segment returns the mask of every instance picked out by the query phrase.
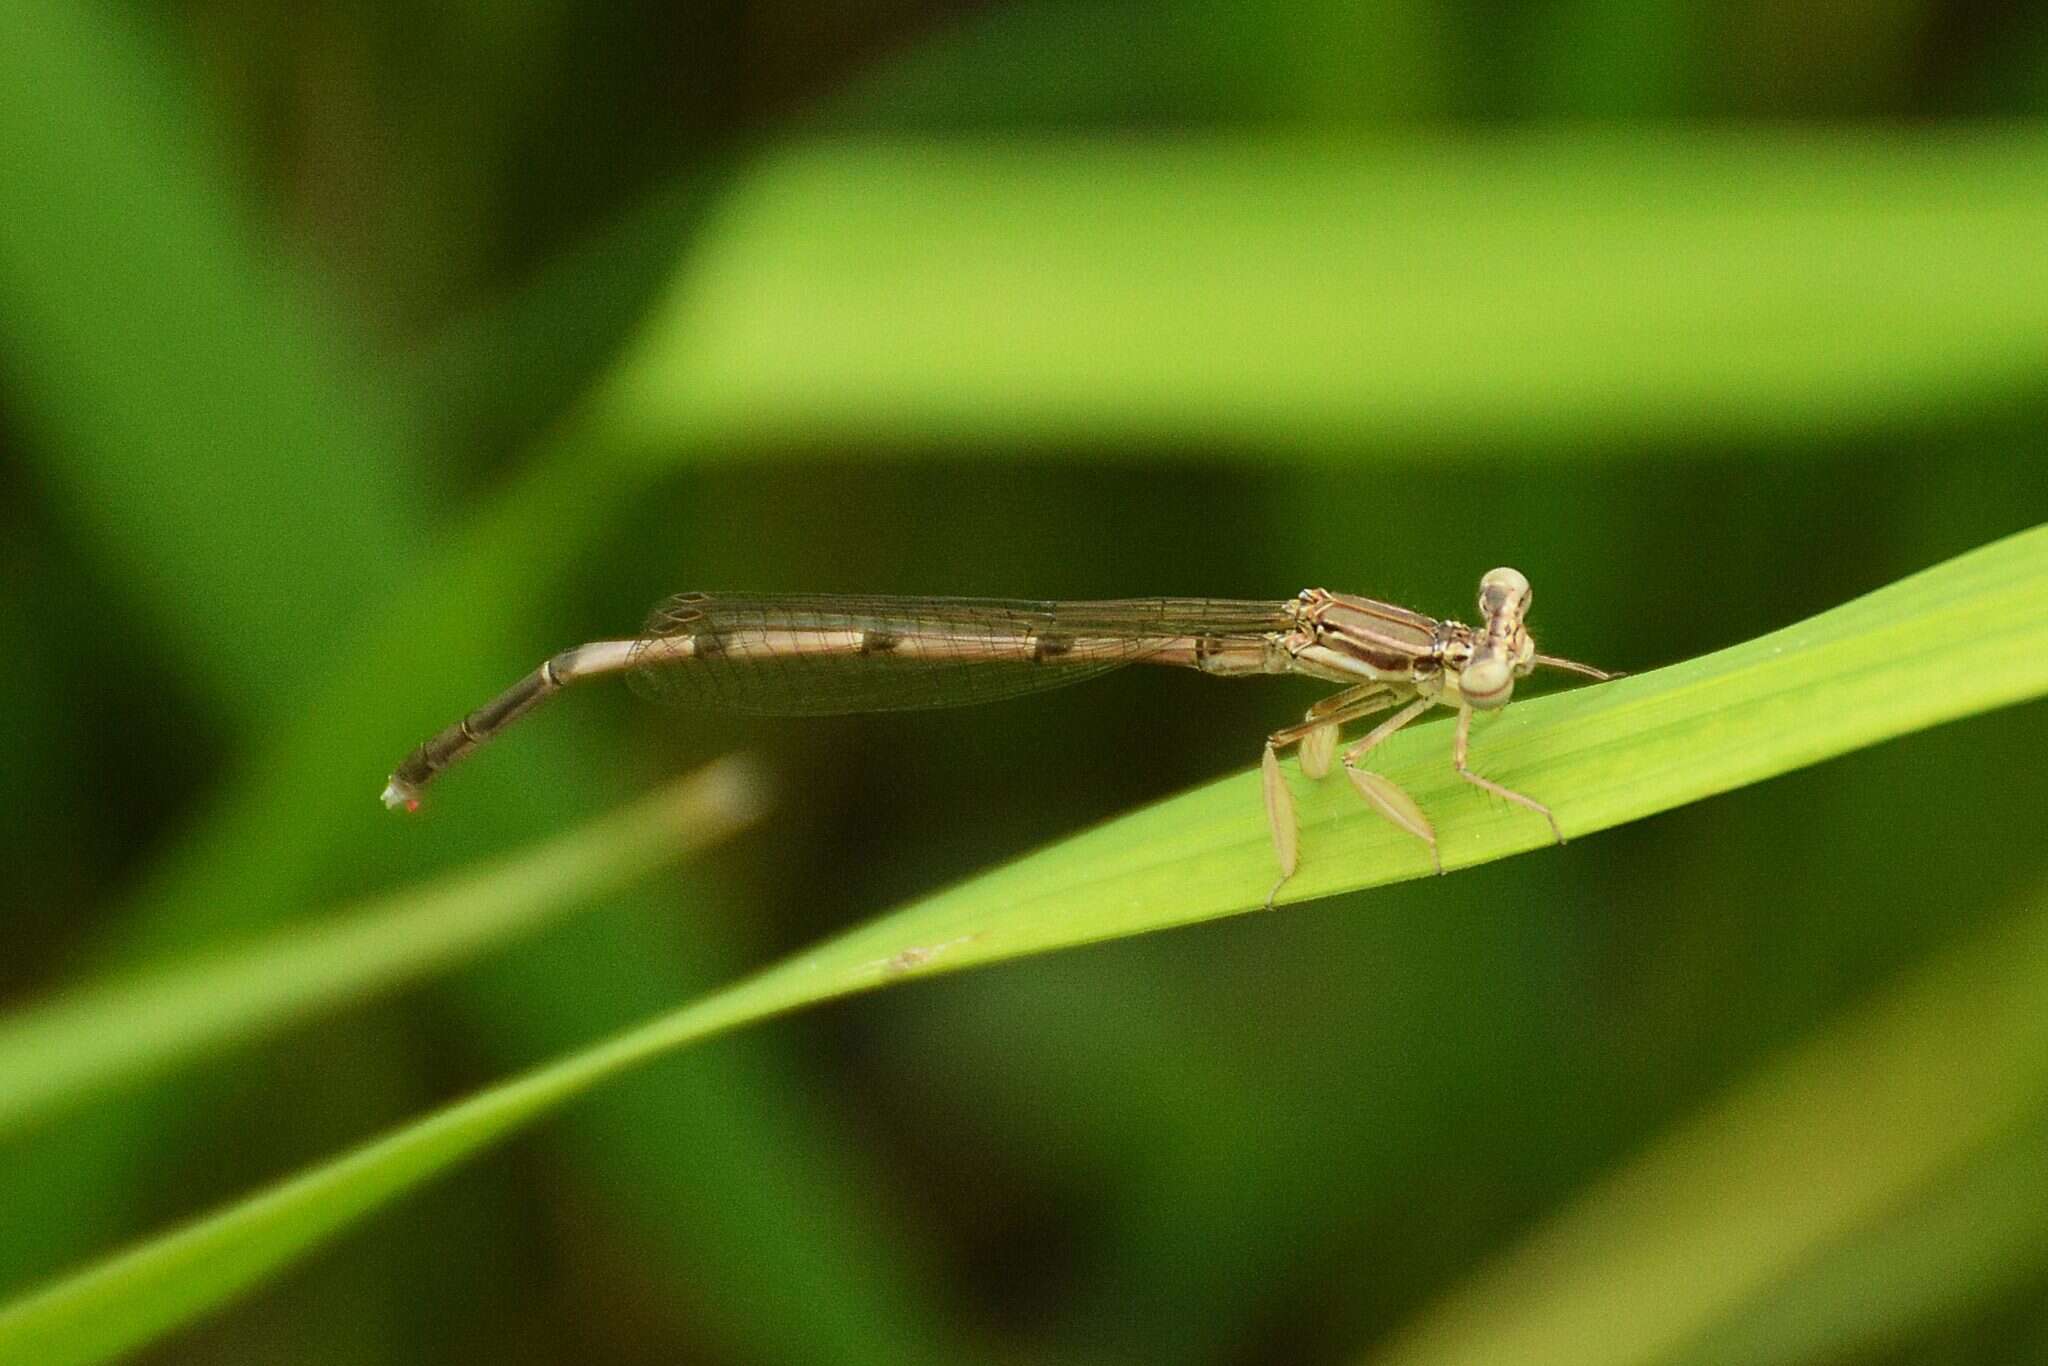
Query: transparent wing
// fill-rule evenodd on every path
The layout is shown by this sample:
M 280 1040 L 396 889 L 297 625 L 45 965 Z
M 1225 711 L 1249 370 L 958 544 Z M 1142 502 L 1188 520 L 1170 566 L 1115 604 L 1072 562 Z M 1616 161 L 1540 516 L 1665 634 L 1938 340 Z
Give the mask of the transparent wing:
M 1203 655 L 1230 647 L 1256 648 L 1264 635 L 1291 627 L 1295 603 L 1166 598 L 1065 602 L 863 596 L 682 594 L 659 605 L 633 649 L 628 679 L 641 694 L 677 705 L 776 715 L 813 715 L 942 707 L 983 702 L 1059 687 L 1138 661 L 1195 665 Z

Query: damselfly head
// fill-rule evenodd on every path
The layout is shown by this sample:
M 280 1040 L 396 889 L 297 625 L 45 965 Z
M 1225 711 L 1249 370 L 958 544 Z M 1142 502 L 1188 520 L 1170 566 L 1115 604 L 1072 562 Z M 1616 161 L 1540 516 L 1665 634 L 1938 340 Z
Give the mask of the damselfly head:
M 1533 595 L 1527 578 L 1512 567 L 1499 567 L 1482 576 L 1478 598 L 1482 622 L 1472 654 L 1460 672 L 1459 689 L 1464 699 L 1476 709 L 1491 710 L 1504 706 L 1510 700 L 1515 680 L 1534 668 L 1535 647 L 1523 623 Z

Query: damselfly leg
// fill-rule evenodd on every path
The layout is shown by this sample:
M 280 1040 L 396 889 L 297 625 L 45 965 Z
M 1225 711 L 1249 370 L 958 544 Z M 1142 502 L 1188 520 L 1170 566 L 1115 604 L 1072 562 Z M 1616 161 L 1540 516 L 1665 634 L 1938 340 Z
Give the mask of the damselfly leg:
M 1298 820 L 1293 800 L 1286 787 L 1277 752 L 1291 745 L 1299 747 L 1298 760 L 1305 775 L 1315 780 L 1326 776 L 1341 726 L 1399 705 L 1405 694 L 1378 682 L 1360 685 L 1317 701 L 1308 709 L 1303 721 L 1270 735 L 1262 759 L 1262 783 L 1271 836 L 1282 872 L 1265 901 L 1268 909 L 1298 864 Z M 1388 820 L 1428 843 L 1435 859 L 1435 836 L 1416 804 L 1395 783 L 1354 766 L 1366 752 L 1430 705 L 1432 699 L 1417 699 L 1346 752 L 1343 763 L 1354 788 Z
M 1470 769 L 1468 761 L 1469 735 L 1474 710 L 1467 706 L 1460 708 L 1454 735 L 1452 753 L 1453 766 L 1460 778 L 1477 787 L 1541 815 L 1549 822 L 1557 843 L 1564 844 L 1565 836 L 1552 810 L 1545 804 L 1476 773 Z

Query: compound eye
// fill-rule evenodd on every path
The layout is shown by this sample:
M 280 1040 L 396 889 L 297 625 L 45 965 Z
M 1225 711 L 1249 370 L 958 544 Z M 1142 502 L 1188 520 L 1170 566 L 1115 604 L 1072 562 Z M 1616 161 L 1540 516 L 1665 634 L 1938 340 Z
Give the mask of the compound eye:
M 1478 709 L 1489 710 L 1505 705 L 1511 695 L 1515 677 L 1512 662 L 1502 654 L 1485 651 L 1475 658 L 1461 673 L 1458 681 L 1459 691 L 1466 702 Z
M 1489 619 L 1510 608 L 1518 614 L 1526 611 L 1531 597 L 1531 587 L 1526 577 L 1517 570 L 1504 566 L 1492 570 L 1482 577 L 1479 590 L 1478 603 L 1482 615 Z

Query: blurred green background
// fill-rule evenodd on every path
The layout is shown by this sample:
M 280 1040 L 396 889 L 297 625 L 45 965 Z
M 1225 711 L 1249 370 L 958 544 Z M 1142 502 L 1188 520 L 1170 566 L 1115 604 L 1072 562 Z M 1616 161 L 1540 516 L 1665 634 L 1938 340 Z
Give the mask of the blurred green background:
M 820 3 L 705 5 L 85 4 L 0 0 L 0 856 L 0 1004 L 273 925 L 570 827 L 708 755 L 752 748 L 777 779 L 770 827 L 463 972 L 88 1104 L 0 1147 L 0 1296 L 919 895 L 1194 782 L 1242 767 L 1314 690 L 1136 674 L 989 710 L 769 724 L 651 713 L 621 689 L 575 696 L 442 783 L 419 821 L 386 818 L 374 795 L 405 749 L 560 646 L 632 629 L 651 602 L 678 589 L 1274 597 L 1322 584 L 1457 616 L 1494 563 L 1527 571 L 1546 650 L 1639 671 L 1762 634 L 2048 515 L 2048 13 L 1996 0 L 1853 0 L 1822 6 L 1555 3 Z M 655 1066 L 401 1204 L 148 1356 L 168 1362 L 1336 1362 L 1369 1359 L 1632 1156 L 1924 962 L 2043 909 L 2048 713 L 2038 704 L 1978 718 L 1551 851 L 1425 882 L 999 968 L 828 1007 Z M 1762 1270 L 1688 1342 L 1702 1361 L 2048 1361 L 2048 1093 L 2006 1138 L 1787 1268 Z

